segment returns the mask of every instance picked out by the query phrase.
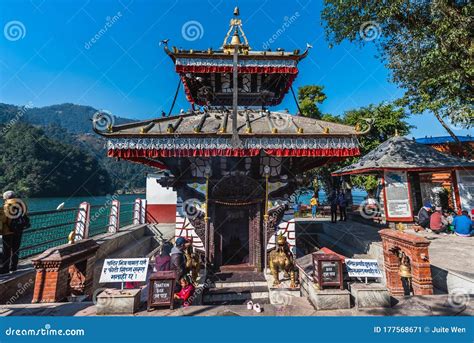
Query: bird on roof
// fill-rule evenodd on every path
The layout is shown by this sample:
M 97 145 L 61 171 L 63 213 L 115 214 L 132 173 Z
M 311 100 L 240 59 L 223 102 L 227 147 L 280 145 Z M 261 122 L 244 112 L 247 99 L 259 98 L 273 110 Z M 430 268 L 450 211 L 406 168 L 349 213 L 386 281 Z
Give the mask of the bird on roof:
M 314 47 L 310 44 L 308 43 L 307 43 L 306 44 L 306 48 L 310 49 Z
M 169 41 L 169 39 L 165 39 L 161 41 L 160 40 L 159 46 L 163 45 L 167 45 Z

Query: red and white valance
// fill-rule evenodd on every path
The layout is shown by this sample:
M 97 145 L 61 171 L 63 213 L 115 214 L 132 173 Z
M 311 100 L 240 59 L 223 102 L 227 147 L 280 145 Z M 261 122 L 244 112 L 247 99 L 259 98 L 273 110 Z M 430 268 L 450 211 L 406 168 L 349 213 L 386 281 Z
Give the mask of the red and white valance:
M 108 157 L 117 157 L 126 159 L 147 158 L 190 157 L 209 157 L 218 156 L 235 157 L 258 156 L 262 151 L 271 156 L 288 157 L 343 157 L 356 156 L 360 154 L 357 138 L 353 137 L 304 138 L 242 138 L 242 145 L 238 149 L 232 146 L 230 138 L 178 138 L 114 139 L 108 140 Z
M 233 61 L 225 59 L 195 58 L 176 58 L 176 71 L 180 73 L 190 72 L 191 73 L 229 73 L 233 71 Z M 238 61 L 238 73 L 265 73 L 270 74 L 275 73 L 298 74 L 297 61 L 293 60 L 256 60 L 252 59 L 248 60 L 242 59 Z

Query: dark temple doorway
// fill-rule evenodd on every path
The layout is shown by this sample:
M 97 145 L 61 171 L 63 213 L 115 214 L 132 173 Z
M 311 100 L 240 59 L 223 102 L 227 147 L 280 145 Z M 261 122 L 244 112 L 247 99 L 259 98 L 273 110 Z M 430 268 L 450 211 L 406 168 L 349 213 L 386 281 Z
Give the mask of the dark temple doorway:
M 217 219 L 218 218 L 215 232 L 216 246 L 221 266 L 228 266 L 249 265 L 249 209 L 247 208 L 236 206 L 227 206 L 221 205 L 216 208 Z

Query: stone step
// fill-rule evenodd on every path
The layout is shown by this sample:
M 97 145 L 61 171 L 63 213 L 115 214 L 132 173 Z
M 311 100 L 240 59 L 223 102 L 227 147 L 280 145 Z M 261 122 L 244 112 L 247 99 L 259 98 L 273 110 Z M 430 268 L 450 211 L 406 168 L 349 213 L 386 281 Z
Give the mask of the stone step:
M 266 280 L 263 273 L 246 271 L 240 271 L 238 272 L 221 272 L 213 274 L 210 278 L 211 282 L 211 287 L 218 288 L 234 288 L 245 287 L 249 288 L 267 286 Z
M 269 294 L 268 287 L 264 286 L 259 286 L 257 287 L 242 287 L 220 288 L 214 288 L 210 289 L 204 294 L 203 299 L 204 304 L 216 305 L 243 304 L 250 300 L 254 302 L 265 303 L 269 303 Z

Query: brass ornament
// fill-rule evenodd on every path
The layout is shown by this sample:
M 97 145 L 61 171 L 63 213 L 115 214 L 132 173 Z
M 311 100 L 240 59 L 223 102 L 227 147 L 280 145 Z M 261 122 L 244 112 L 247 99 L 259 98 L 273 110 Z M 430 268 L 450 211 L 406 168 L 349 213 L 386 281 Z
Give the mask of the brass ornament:
M 274 279 L 273 286 L 280 286 L 279 272 L 282 271 L 284 272 L 285 276 L 290 278 L 290 287 L 293 288 L 297 287 L 296 274 L 295 269 L 295 265 L 293 255 L 290 250 L 287 242 L 286 237 L 281 234 L 276 238 L 276 248 L 270 252 L 269 257 L 269 265 L 272 275 Z
M 191 276 L 193 283 L 196 283 L 198 278 L 201 265 L 199 255 L 198 255 L 192 251 L 192 245 L 190 245 L 185 249 L 184 253 L 185 259 L 185 268 L 187 273 L 191 272 Z

